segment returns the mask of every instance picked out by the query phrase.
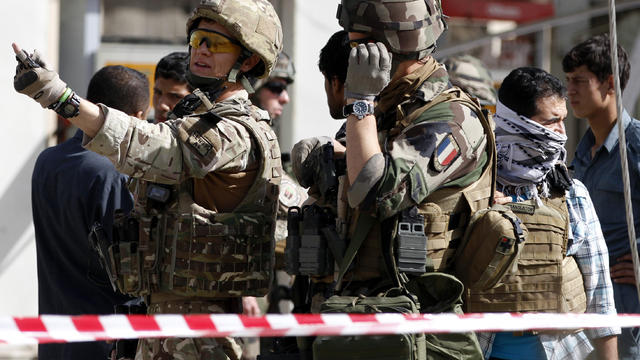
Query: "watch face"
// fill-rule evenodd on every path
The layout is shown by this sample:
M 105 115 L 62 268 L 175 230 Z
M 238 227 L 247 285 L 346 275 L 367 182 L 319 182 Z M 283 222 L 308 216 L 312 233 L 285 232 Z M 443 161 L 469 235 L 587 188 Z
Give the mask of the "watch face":
M 358 101 L 353 104 L 353 111 L 356 115 L 363 116 L 368 113 L 368 105 L 366 102 L 360 101 Z

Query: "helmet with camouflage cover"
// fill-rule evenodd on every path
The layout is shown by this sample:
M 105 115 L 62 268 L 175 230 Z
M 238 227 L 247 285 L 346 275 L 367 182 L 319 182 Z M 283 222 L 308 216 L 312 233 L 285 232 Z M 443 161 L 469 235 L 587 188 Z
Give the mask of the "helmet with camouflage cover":
M 257 55 L 261 60 L 262 65 L 258 64 L 254 69 L 258 69 L 258 73 L 251 74 L 258 78 L 267 77 L 273 68 L 278 55 L 281 51 L 283 44 L 281 23 L 275 10 L 268 0 L 201 0 L 200 4 L 196 7 L 187 22 L 187 37 L 201 19 L 208 19 L 220 24 L 251 53 Z M 235 81 L 235 74 L 231 75 L 229 81 Z
M 276 62 L 268 78 L 258 79 L 253 85 L 256 90 L 260 89 L 268 80 L 272 79 L 279 78 L 283 79 L 289 84 L 293 83 L 295 79 L 295 68 L 293 62 L 289 56 L 284 52 L 280 52 Z
M 442 13 L 440 0 L 395 0 L 391 1 L 377 0 L 342 0 L 339 6 L 337 15 L 340 24 L 346 31 L 355 32 L 371 33 L 372 38 L 385 44 L 388 50 L 394 53 L 394 59 L 399 57 L 400 60 L 415 59 L 420 59 L 430 54 L 435 48 L 437 40 L 447 27 Z
M 470 55 L 451 56 L 442 62 L 447 68 L 450 80 L 452 84 L 459 87 L 470 95 L 477 98 L 482 105 L 496 106 L 497 98 L 497 92 L 493 85 L 493 80 L 485 65 L 477 58 Z

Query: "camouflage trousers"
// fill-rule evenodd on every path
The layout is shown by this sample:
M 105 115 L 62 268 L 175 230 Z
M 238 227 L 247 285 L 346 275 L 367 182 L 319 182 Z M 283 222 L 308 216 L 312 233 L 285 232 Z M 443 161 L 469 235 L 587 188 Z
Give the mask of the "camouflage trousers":
M 226 337 L 222 338 L 175 338 L 139 339 L 135 360 L 241 360 L 242 350 L 241 346 L 242 340 L 238 338 Z M 197 314 L 226 313 L 233 312 L 229 305 L 229 301 L 166 301 L 159 303 L 152 303 L 148 308 L 148 314 L 170 313 L 185 314 Z
M 242 350 L 235 338 L 178 338 L 156 339 L 141 339 L 139 342 L 135 360 L 240 360 L 242 355 Z

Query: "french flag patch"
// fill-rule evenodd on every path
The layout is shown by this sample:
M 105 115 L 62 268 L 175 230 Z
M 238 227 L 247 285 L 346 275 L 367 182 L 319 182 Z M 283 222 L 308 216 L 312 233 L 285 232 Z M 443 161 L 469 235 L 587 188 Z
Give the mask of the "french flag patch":
M 442 171 L 448 167 L 459 155 L 459 147 L 455 140 L 451 134 L 449 134 L 437 145 L 436 150 L 433 156 L 434 160 L 433 162 L 434 166 L 437 171 Z

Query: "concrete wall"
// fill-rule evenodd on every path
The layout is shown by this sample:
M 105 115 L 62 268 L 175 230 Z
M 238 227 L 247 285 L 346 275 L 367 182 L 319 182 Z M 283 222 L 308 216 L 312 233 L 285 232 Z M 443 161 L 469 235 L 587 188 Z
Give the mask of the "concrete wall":
M 52 67 L 57 68 L 58 50 L 58 22 L 59 4 L 58 0 L 34 0 L 29 2 L 17 1 L 0 1 L 0 13 L 4 14 L 0 34 L 0 41 L 3 51 L 0 57 L 0 96 L 3 112 L 3 129 L 0 133 L 0 163 L 2 167 L 0 180 L 0 315 L 32 316 L 37 314 L 37 281 L 35 241 L 31 214 L 30 193 L 31 174 L 36 157 L 45 147 L 48 132 L 53 131 L 54 121 L 52 113 L 44 110 L 32 100 L 15 92 L 12 85 L 16 64 L 11 45 L 12 41 L 31 51 L 36 47 L 49 61 Z M 20 347 L 0 345 L 0 359 L 23 359 L 32 358 L 35 354 L 35 347 Z
M 339 0 L 321 1 L 296 0 L 294 21 L 292 34 L 293 38 L 293 50 L 288 50 L 294 59 L 297 71 L 296 80 L 289 92 L 292 100 L 288 110 L 291 114 L 291 119 L 287 126 L 282 126 L 280 139 L 282 151 L 289 152 L 291 148 L 298 140 L 309 137 L 324 135 L 333 136 L 343 122 L 334 120 L 330 117 L 324 90 L 324 79 L 317 66 L 320 49 L 324 46 L 331 35 L 341 29 L 335 16 Z M 283 26 L 286 32 L 288 26 Z

